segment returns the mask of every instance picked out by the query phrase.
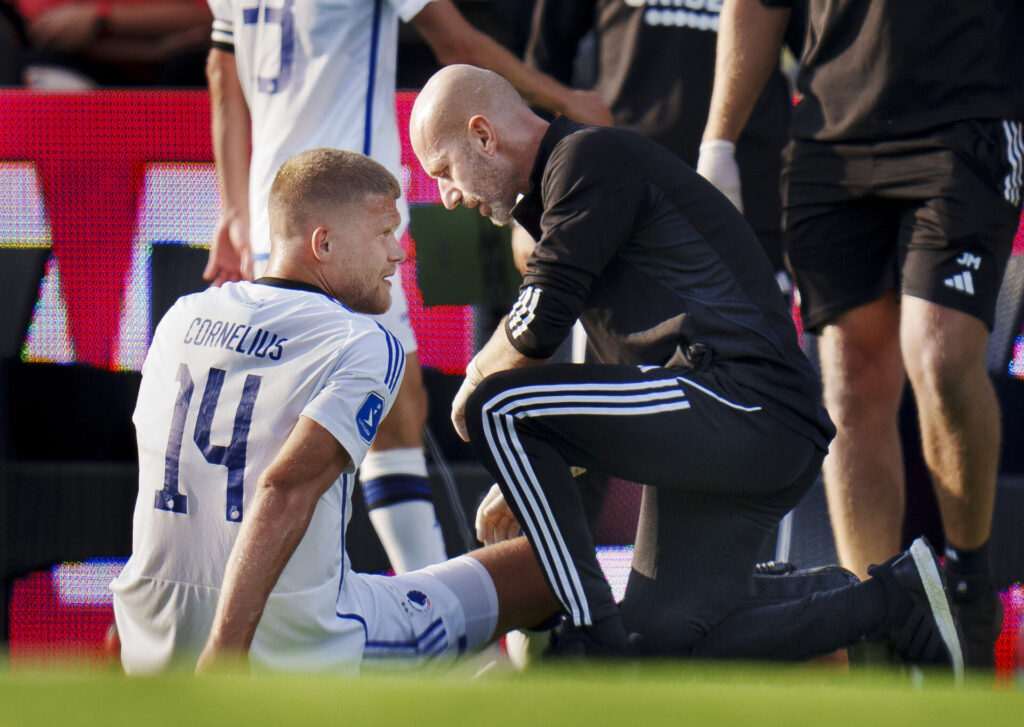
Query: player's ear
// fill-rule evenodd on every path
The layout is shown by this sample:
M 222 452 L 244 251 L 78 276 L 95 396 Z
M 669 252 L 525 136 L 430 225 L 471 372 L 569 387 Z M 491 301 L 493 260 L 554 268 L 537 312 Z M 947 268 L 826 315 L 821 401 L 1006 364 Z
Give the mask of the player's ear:
M 484 153 L 488 156 L 493 156 L 497 150 L 497 140 L 493 124 L 485 117 L 481 115 L 474 115 L 469 120 L 467 125 L 473 148 Z
M 329 232 L 327 228 L 323 226 L 317 226 L 311 233 L 309 239 L 309 244 L 312 255 L 319 262 L 325 262 L 331 251 L 331 242 Z

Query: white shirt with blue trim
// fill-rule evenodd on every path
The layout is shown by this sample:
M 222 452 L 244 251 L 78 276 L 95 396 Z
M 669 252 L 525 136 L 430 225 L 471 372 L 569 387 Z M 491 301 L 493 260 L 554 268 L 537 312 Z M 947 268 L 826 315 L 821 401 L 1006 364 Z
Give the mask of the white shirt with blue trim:
M 272 591 L 249 654 L 255 669 L 357 671 L 366 636 L 361 624 L 336 617 L 341 605 L 357 611 L 363 598 L 344 551 L 354 476 L 401 384 L 405 359 L 401 344 L 381 326 L 320 293 L 245 282 L 228 284 L 179 299 L 157 327 L 146 361 L 134 418 L 139 450 L 139 493 L 134 516 L 133 555 L 112 586 L 124 666 L 129 673 L 152 673 L 178 664 L 190 669 L 207 638 L 229 555 L 260 476 L 275 457 L 301 415 L 309 417 L 327 429 L 350 454 L 351 463 L 318 503 L 308 529 Z
M 379 161 L 401 181 L 401 153 L 394 104 L 399 22 L 412 20 L 430 0 L 335 0 L 328 2 L 284 0 L 208 0 L 214 19 L 212 40 L 215 47 L 234 50 L 237 71 L 252 119 L 252 155 L 250 169 L 250 193 L 251 241 L 257 262 L 269 253 L 269 228 L 267 202 L 274 175 L 286 159 L 303 150 L 323 146 L 361 152 Z M 399 205 L 403 220 L 409 220 L 404 199 Z

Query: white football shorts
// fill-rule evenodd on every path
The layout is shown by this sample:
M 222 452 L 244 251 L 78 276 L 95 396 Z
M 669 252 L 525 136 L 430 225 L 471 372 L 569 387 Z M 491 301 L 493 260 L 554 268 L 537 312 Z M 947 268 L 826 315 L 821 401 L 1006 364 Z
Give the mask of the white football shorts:
M 497 623 L 498 611 L 497 595 L 490 575 L 479 561 L 464 555 L 445 562 L 397 576 L 349 573 L 349 577 L 360 578 L 362 587 L 355 588 L 361 601 L 357 613 L 344 614 L 340 603 L 338 617 L 361 621 L 366 633 L 362 670 L 371 671 L 449 663 L 461 655 L 480 651 L 490 640 Z

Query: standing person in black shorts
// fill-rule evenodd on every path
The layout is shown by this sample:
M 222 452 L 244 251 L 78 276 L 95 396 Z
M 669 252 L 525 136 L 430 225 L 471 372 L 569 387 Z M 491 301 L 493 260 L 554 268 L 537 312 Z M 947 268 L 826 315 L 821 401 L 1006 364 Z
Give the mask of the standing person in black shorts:
M 590 654 L 626 654 L 635 646 L 626 633 L 640 633 L 642 652 L 798 658 L 832 650 L 872 633 L 901 634 L 894 643 L 912 656 L 924 655 L 903 636 L 956 664 L 959 644 L 933 556 L 925 545 L 874 570 L 879 578 L 771 609 L 741 614 L 759 549 L 780 518 L 801 498 L 816 475 L 834 430 L 820 403 L 818 381 L 800 349 L 767 260 L 749 226 L 730 202 L 690 168 L 658 145 L 629 130 L 581 126 L 561 117 L 549 124 L 530 112 L 511 86 L 497 75 L 471 66 L 451 66 L 435 74 L 420 93 L 411 115 L 410 138 L 420 162 L 438 184 L 445 207 L 472 206 L 500 225 L 516 218 L 539 242 L 531 256 L 519 298 L 491 339 L 470 363 L 452 408 L 452 421 L 495 477 L 506 502 L 528 536 L 547 580 L 572 622 L 558 647 Z M 634 561 L 621 613 L 599 568 L 572 470 L 573 465 L 647 484 Z M 541 365 L 581 319 L 599 363 Z M 920 607 L 926 580 L 934 596 Z
M 529 42 L 525 54 L 525 61 L 566 84 L 572 80 L 573 62 L 582 37 L 593 28 L 597 51 L 596 89 L 607 102 L 616 126 L 633 129 L 667 148 L 700 172 L 703 167 L 715 168 L 724 153 L 731 161 L 733 150 L 738 168 L 734 184 L 722 190 L 747 217 L 778 274 L 784 272 L 780 227 L 781 207 L 779 188 L 782 150 L 788 140 L 790 105 L 788 84 L 776 65 L 756 103 L 750 119 L 736 143 L 716 141 L 701 149 L 701 139 L 709 107 L 713 81 L 720 0 L 688 4 L 684 7 L 668 7 L 660 0 L 538 0 L 535 6 Z M 788 292 L 789 282 L 783 273 L 779 281 Z
M 733 0 L 722 12 L 715 86 L 705 140 L 735 140 L 777 55 L 791 6 L 807 11 L 808 20 L 797 83 L 802 100 L 796 105 L 784 184 L 784 233 L 788 259 L 799 292 L 804 327 L 819 332 L 825 403 L 839 430 L 825 466 L 825 483 L 840 562 L 858 575 L 898 550 L 904 511 L 903 468 L 897 414 L 907 375 L 917 402 L 925 459 L 933 479 L 946 537 L 946 572 L 967 640 L 969 665 L 991 665 L 1002 613 L 990 570 L 988 549 L 1001 433 L 997 400 L 983 363 L 998 293 L 1021 211 L 1024 101 L 1018 54 L 1024 43 L 1024 4 L 1013 0 L 914 2 L 905 1 Z

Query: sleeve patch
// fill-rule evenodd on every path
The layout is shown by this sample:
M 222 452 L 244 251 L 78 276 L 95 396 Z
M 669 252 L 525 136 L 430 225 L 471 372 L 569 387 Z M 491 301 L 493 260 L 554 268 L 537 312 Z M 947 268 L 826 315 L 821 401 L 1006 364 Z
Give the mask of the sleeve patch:
M 362 440 L 367 444 L 371 444 L 377 432 L 383 414 L 385 402 L 383 398 L 376 393 L 372 392 L 367 395 L 357 412 L 356 419 L 357 429 Z

